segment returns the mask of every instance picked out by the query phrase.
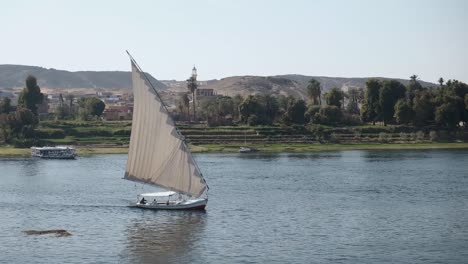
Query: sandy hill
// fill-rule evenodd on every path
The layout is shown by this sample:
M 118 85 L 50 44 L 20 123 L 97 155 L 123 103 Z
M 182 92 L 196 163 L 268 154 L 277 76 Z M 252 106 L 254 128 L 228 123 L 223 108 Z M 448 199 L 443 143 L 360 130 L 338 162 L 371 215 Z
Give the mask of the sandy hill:
M 115 89 L 119 90 L 126 89 L 130 89 L 131 85 L 131 76 L 130 72 L 118 71 L 81 71 L 73 72 L 62 70 L 57 70 L 52 68 L 48 69 L 42 67 L 18 65 L 0 65 L 0 89 L 5 89 L 19 87 L 24 87 L 26 76 L 30 74 L 35 76 L 38 80 L 38 83 L 41 88 L 58 89 L 83 88 L 106 89 Z M 153 84 L 160 89 L 166 89 L 166 86 L 157 80 L 149 74 L 147 74 Z
M 327 77 L 298 75 L 278 75 L 265 77 L 259 76 L 238 76 L 228 77 L 218 80 L 201 81 L 198 88 L 214 89 L 218 94 L 232 96 L 239 94 L 244 95 L 263 93 L 290 95 L 302 98 L 307 97 L 306 87 L 307 87 L 309 80 L 313 78 L 321 82 L 324 93 L 334 87 L 346 90 L 351 87 L 365 88 L 365 82 L 371 77 L 357 78 Z M 168 81 L 162 80 L 169 88 L 172 92 L 179 92 L 186 91 L 186 87 L 185 82 L 173 81 Z M 428 82 L 420 81 L 423 86 L 431 87 L 436 85 Z M 406 85 L 410 80 L 396 79 Z M 391 78 L 378 77 L 375 79 L 387 80 Z
M 34 66 L 12 65 L 0 65 L 0 91 L 6 92 L 9 88 L 20 87 L 24 87 L 24 81 L 27 75 L 31 74 L 37 77 L 40 87 L 44 89 L 51 90 L 57 89 L 62 90 L 102 90 L 128 90 L 131 86 L 131 77 L 130 72 L 116 71 L 82 71 L 72 72 L 63 70 L 49 69 Z M 368 77 L 360 78 L 327 77 L 319 76 L 311 76 L 288 74 L 290 75 L 265 76 L 236 76 L 228 77 L 217 80 L 200 81 L 199 88 L 214 89 L 218 94 L 232 96 L 239 94 L 244 95 L 263 93 L 290 95 L 301 98 L 307 97 L 306 88 L 311 77 L 321 82 L 324 92 L 335 86 L 345 91 L 350 87 L 359 87 L 364 88 Z M 148 75 L 151 81 L 159 90 L 164 90 L 163 96 L 173 102 L 181 92 L 186 92 L 187 90 L 185 81 L 167 80 L 158 81 L 149 74 Z M 423 86 L 431 87 L 436 85 L 428 82 L 420 81 Z M 396 79 L 406 85 L 410 80 Z M 378 79 L 390 79 L 378 77 Z

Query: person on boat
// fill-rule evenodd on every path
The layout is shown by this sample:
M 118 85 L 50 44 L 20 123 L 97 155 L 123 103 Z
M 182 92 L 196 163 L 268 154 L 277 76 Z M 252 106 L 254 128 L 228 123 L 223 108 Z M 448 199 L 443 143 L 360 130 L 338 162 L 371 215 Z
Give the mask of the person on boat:
M 140 204 L 146 204 L 146 199 L 143 197 L 140 202 Z

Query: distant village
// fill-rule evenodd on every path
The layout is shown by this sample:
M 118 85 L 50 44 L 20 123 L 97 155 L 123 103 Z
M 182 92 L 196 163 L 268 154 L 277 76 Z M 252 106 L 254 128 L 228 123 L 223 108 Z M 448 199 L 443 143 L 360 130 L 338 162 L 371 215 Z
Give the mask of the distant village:
M 92 97 L 96 97 L 105 103 L 106 106 L 101 116 L 102 119 L 107 121 L 124 120 L 131 120 L 133 111 L 133 93 L 119 93 L 119 94 L 111 92 L 97 92 L 93 93 L 89 93 L 73 96 L 73 104 L 76 108 L 77 102 L 80 97 L 85 98 Z M 57 107 L 67 104 L 67 101 L 61 93 L 51 93 L 46 95 L 45 100 L 42 105 L 39 109 L 39 115 L 48 115 L 56 112 Z
M 133 109 L 133 93 L 130 91 L 96 91 L 92 92 L 91 89 L 84 89 L 86 92 L 79 91 L 69 92 L 57 89 L 43 89 L 44 98 L 43 103 L 38 106 L 38 114 L 41 119 L 45 119 L 57 112 L 57 108 L 65 105 L 77 108 L 79 99 L 84 98 L 97 97 L 106 104 L 105 108 L 101 116 L 102 120 L 107 121 L 130 120 L 132 119 Z M 162 94 L 168 107 L 168 111 L 177 111 L 175 103 L 175 100 L 182 92 L 161 91 Z M 0 98 L 7 97 L 11 99 L 12 103 L 17 102 L 21 89 L 12 89 L 9 91 L 0 91 Z M 207 98 L 217 96 L 217 93 L 212 89 L 197 88 L 196 93 L 196 98 Z M 164 84 L 171 88 L 177 88 L 186 85 L 186 82 L 180 81 L 165 81 Z M 202 86 L 203 82 L 198 83 L 198 85 Z
M 45 85 L 41 87 L 36 83 L 37 79 L 33 76 L 28 76 L 34 79 L 34 84 L 39 88 L 42 95 L 41 103 L 37 104 L 34 112 L 40 120 L 55 120 L 78 119 L 89 122 L 90 118 L 97 118 L 103 121 L 121 121 L 132 120 L 133 115 L 134 101 L 133 92 L 131 87 L 111 88 L 88 87 L 80 88 L 52 88 Z M 177 81 L 173 80 L 163 81 L 159 81 L 167 88 L 161 89 L 157 89 L 172 117 L 179 121 L 191 121 L 196 120 L 194 107 L 199 108 L 203 104 L 203 107 L 208 109 L 207 105 L 201 102 L 212 101 L 220 96 L 215 90 L 206 87 L 207 82 L 197 80 L 197 69 L 193 67 L 191 76 L 185 81 Z M 0 90 L 0 102 L 3 102 L 2 98 L 9 98 L 8 104 L 12 106 L 18 105 L 25 88 L 21 87 L 12 87 Z M 91 106 L 86 102 L 101 102 L 101 106 Z M 232 120 L 232 115 L 223 115 L 228 117 Z M 220 117 L 215 119 L 219 121 Z M 193 110 L 191 114 L 189 110 Z

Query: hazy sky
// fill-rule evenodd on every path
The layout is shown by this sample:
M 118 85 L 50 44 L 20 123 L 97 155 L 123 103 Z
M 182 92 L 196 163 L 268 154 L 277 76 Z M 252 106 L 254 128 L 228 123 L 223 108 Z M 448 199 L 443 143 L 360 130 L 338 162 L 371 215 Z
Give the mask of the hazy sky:
M 406 78 L 413 74 L 419 75 L 421 79 L 434 82 L 440 77 L 468 81 L 468 0 L 390 0 L 386 1 L 368 0 L 199 0 L 183 1 L 171 0 L 161 1 L 77 0 L 71 1 L 55 0 L 0 0 L 0 64 L 22 64 L 75 71 L 80 70 L 131 70 L 125 50 L 129 50 L 143 69 L 159 79 L 185 79 L 190 75 L 193 64 L 197 66 L 200 79 L 220 78 L 233 75 L 272 75 L 293 73 L 319 76 L 360 77 L 376 76 Z

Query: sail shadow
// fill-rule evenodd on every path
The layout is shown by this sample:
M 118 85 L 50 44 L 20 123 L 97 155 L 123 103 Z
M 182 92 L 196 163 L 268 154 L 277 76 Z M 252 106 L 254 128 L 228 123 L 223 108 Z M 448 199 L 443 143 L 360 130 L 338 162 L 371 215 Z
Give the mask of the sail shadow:
M 197 254 L 192 253 L 195 241 L 198 241 L 205 227 L 207 215 L 205 211 L 145 211 L 141 217 L 133 220 L 126 229 L 127 237 L 126 248 L 122 254 L 123 262 L 134 263 L 189 263 L 193 261 Z

